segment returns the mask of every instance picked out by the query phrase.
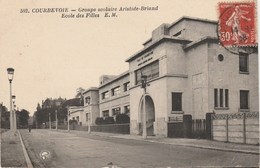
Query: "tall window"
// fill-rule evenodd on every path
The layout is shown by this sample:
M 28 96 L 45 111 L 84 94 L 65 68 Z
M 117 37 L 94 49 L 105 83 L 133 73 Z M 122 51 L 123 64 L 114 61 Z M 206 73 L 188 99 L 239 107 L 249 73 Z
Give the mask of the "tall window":
M 105 99 L 109 97 L 109 92 L 107 91 L 105 92 L 103 92 L 102 95 L 102 99 Z
M 129 116 L 130 116 L 130 105 L 126 105 L 128 106 L 124 106 L 124 113 Z
M 247 90 L 240 90 L 240 109 L 249 109 L 249 91 Z
M 104 110 L 103 112 L 102 110 L 103 117 L 109 117 L 109 110 Z
M 141 75 L 146 75 L 147 77 L 147 81 L 148 81 L 154 78 L 159 77 L 159 62 L 158 60 L 140 69 L 135 72 L 136 78 L 136 84 L 140 84 L 141 82 Z
M 229 107 L 229 90 L 227 89 L 216 89 L 215 87 L 214 92 L 214 107 L 217 108 L 225 108 Z
M 172 111 L 182 111 L 182 93 L 173 92 L 172 95 Z
M 130 82 L 126 82 L 128 83 L 124 83 L 124 92 L 128 91 L 130 88 Z
M 120 93 L 120 86 L 116 87 L 111 90 L 112 92 L 112 96 L 119 95 Z
M 239 53 L 239 71 L 242 72 L 249 72 L 248 63 L 248 58 L 249 60 L 248 55 L 249 54 L 243 53 Z
M 114 116 L 120 114 L 121 109 L 119 108 L 121 107 L 117 107 L 117 108 L 112 109 L 112 115 Z
M 88 105 L 90 104 L 90 97 L 89 96 L 85 98 L 85 104 Z

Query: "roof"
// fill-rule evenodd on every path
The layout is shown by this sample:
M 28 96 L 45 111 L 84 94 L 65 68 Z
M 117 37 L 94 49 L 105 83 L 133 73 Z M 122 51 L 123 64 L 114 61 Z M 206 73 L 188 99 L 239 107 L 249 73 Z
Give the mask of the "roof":
M 214 20 L 205 19 L 193 17 L 188 16 L 184 16 L 180 18 L 176 21 L 171 24 L 170 25 L 168 28 L 169 29 L 174 26 L 180 22 L 184 20 L 192 20 L 202 22 L 208 23 L 217 24 L 218 22 Z M 152 38 L 150 38 L 144 42 L 143 45 L 145 45 L 152 41 Z
M 186 46 L 185 45 L 183 49 L 186 50 L 201 44 L 201 43 L 206 42 L 217 42 L 215 43 L 219 42 L 219 39 L 215 37 L 205 36 L 207 37 L 204 37 L 198 40 L 188 44 Z
M 84 94 L 90 91 L 98 91 L 98 88 L 96 87 L 91 87 L 89 88 L 82 93 Z
M 66 100 L 62 105 L 63 107 L 72 106 L 83 106 L 83 101 L 81 101 L 81 98 L 74 98 L 72 99 Z
M 129 75 L 129 70 L 126 71 L 117 76 L 115 76 L 117 77 L 112 80 L 108 82 L 103 84 L 100 86 L 98 87 L 101 88 L 111 83 L 112 83 L 117 80 L 127 75 Z
M 193 17 L 188 16 L 184 16 L 180 18 L 176 21 L 172 23 L 169 27 L 170 28 L 174 26 L 180 22 L 184 20 L 190 20 L 202 22 L 207 23 L 217 24 L 218 22 L 214 20 L 205 19 Z
M 148 46 L 142 49 L 127 59 L 126 62 L 129 62 L 134 59 L 141 55 L 150 50 L 150 49 L 155 47 L 163 42 L 168 41 L 174 42 L 185 43 L 190 43 L 191 41 L 189 40 L 176 37 L 172 37 L 168 35 L 165 35 L 163 36 L 159 39 L 153 42 Z

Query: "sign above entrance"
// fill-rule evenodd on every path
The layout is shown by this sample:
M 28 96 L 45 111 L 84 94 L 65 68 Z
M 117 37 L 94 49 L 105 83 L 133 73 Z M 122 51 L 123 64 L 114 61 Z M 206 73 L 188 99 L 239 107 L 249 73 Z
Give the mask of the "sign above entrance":
M 137 59 L 138 66 L 142 65 L 153 59 L 152 55 L 153 53 L 153 51 L 150 52 Z

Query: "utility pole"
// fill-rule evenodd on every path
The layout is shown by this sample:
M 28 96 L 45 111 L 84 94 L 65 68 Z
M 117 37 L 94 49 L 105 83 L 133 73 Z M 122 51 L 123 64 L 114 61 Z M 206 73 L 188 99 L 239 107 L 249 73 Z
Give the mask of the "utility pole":
M 51 131 L 51 116 L 49 112 L 49 128 Z
M 58 130 L 58 123 L 57 110 L 55 110 L 56 118 L 56 130 Z
M 147 137 L 147 130 L 146 119 L 147 121 L 146 116 L 146 87 L 150 85 L 148 84 L 147 83 L 147 77 L 146 75 L 142 75 L 141 73 L 141 80 L 142 78 L 141 83 L 141 88 L 145 89 L 144 90 L 143 97 L 143 139 L 146 139 Z
M 67 105 L 67 118 L 68 128 L 68 132 L 70 132 L 70 127 L 69 118 L 70 112 L 69 111 L 69 107 Z

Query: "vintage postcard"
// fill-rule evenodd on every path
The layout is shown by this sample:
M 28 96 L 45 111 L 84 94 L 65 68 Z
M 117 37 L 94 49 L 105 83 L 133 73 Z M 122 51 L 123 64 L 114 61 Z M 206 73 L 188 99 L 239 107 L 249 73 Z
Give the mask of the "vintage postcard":
M 27 1 L 15 0 L 0 0 L 1 9 L 0 14 L 0 69 L 1 167 L 56 168 L 163 168 L 188 167 L 259 167 L 259 70 L 258 47 L 258 4 L 256 0 L 188 0 L 184 1 L 176 0 L 98 0 L 80 0 L 76 1 L 64 0 L 31 0 Z

